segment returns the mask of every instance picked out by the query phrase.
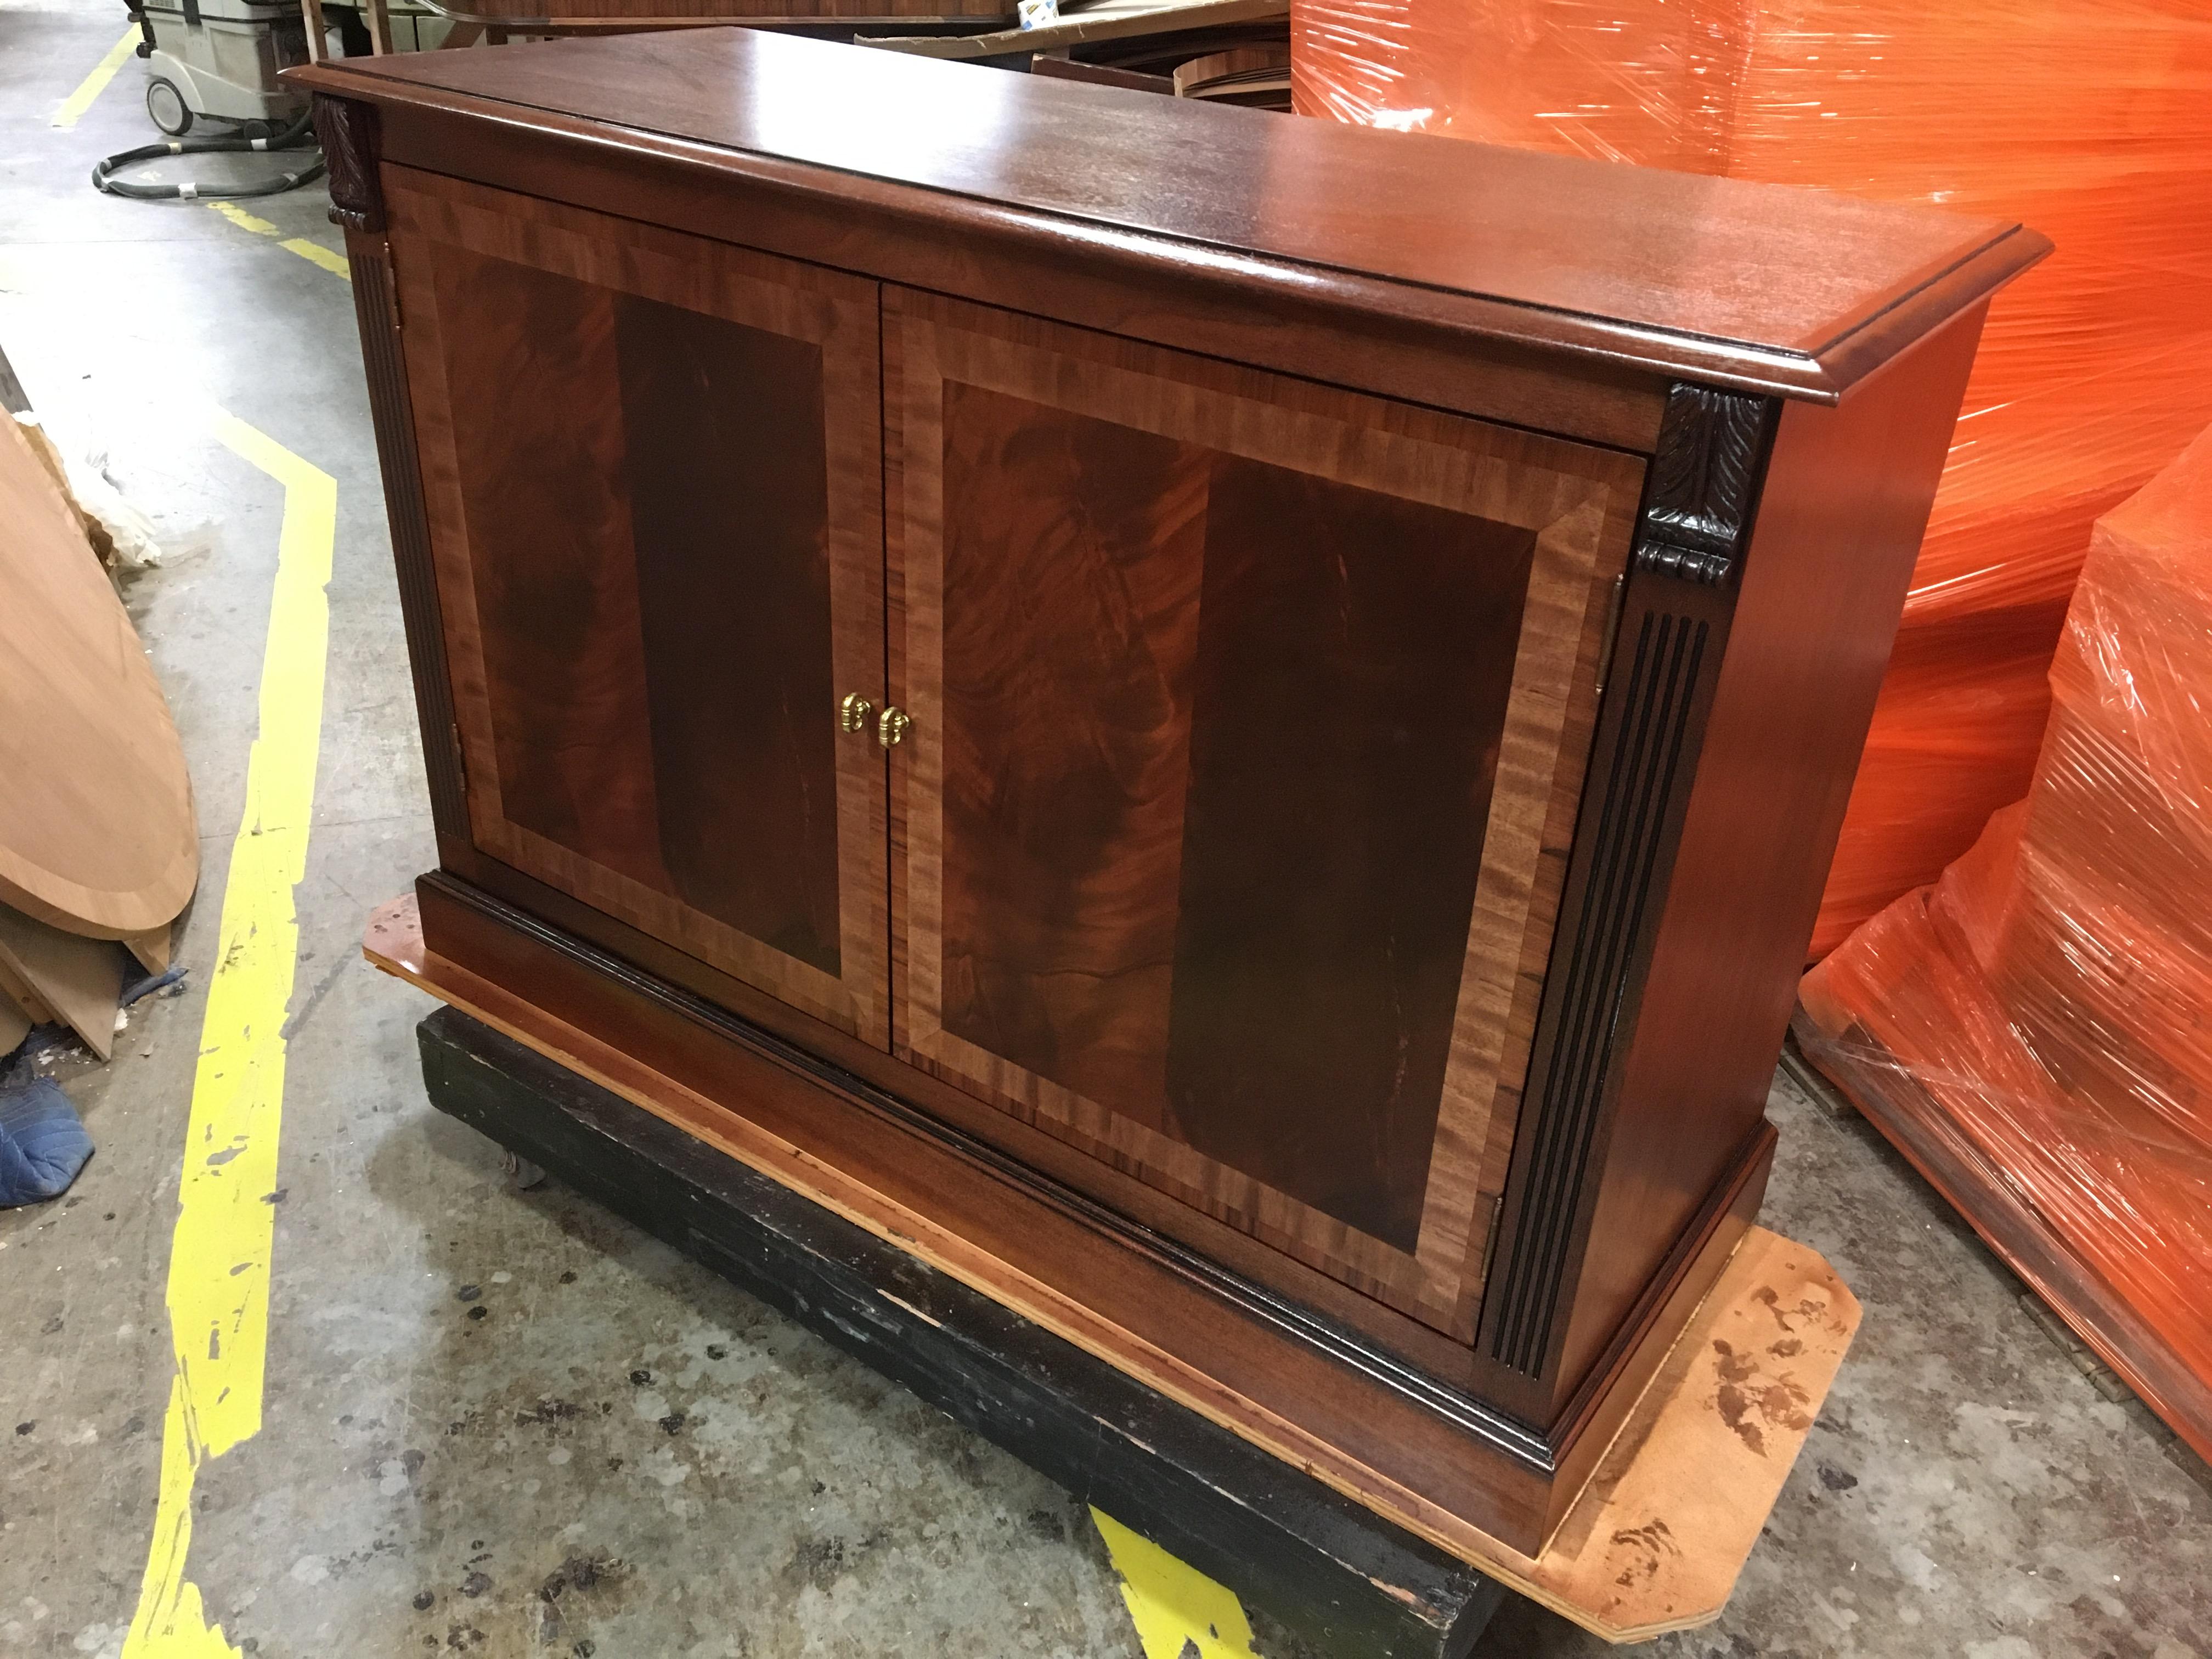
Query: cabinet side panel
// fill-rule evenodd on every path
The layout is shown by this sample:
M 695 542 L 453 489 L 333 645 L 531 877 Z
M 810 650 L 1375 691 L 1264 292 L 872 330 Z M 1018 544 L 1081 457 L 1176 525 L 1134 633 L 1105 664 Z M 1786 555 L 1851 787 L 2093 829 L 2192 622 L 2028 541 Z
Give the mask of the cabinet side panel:
M 441 836 L 466 836 L 466 811 L 447 655 L 417 450 L 413 404 L 399 339 L 396 288 L 388 242 L 382 230 L 347 229 L 346 240 L 376 442 L 419 720 L 434 823 Z
M 1627 1340 L 1623 1321 L 1759 1125 L 1855 769 L 1981 329 L 1978 307 L 1860 386 L 1840 406 L 1785 405 L 1773 447 L 1698 767 L 1609 1134 L 1595 1164 L 1597 1190 L 1553 1399 L 1561 1401 Z

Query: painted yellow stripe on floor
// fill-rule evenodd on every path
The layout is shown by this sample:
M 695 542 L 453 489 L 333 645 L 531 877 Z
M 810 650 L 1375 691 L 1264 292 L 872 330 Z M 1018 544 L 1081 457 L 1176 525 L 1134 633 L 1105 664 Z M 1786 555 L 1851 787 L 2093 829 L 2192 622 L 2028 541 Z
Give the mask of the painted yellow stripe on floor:
M 302 238 L 291 238 L 280 240 L 279 246 L 349 282 L 349 267 L 345 255 Z M 281 235 L 280 227 L 228 201 L 208 201 L 205 205 L 240 228 L 258 234 L 274 237 Z
M 280 246 L 346 280 L 350 281 L 349 265 L 344 255 L 304 239 L 294 238 L 283 240 Z
M 1121 1582 L 1121 1592 L 1147 1659 L 1186 1659 L 1194 1650 L 1198 1659 L 1253 1659 L 1252 1632 L 1236 1594 L 1094 1507 L 1090 1511 Z
M 142 36 L 137 25 L 131 26 L 54 113 L 51 125 L 56 129 L 70 130 L 116 74 L 124 61 L 131 56 Z
M 279 228 L 275 224 L 252 213 L 231 202 L 220 200 L 208 200 L 204 205 L 240 228 L 258 234 L 275 236 L 279 234 Z
M 283 485 L 285 502 L 259 690 L 258 730 L 248 757 L 245 811 L 232 850 L 189 1114 L 167 1294 L 176 1368 L 166 1417 L 153 1540 L 136 1613 L 123 1649 L 124 1659 L 228 1659 L 236 1650 L 206 1618 L 199 1590 L 186 1577 L 195 1480 L 200 1468 L 258 1432 L 261 1418 L 285 1047 L 282 1031 L 294 985 L 298 943 L 294 891 L 305 870 L 323 704 L 336 509 L 334 479 L 242 422 L 218 413 L 215 432 L 230 450 Z

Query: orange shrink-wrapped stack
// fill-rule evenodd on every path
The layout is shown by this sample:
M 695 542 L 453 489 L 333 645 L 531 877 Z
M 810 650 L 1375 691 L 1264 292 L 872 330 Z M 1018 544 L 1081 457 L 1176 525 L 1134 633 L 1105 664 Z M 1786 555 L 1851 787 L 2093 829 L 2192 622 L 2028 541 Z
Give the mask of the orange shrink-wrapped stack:
M 1928 882 L 1972 842 L 1990 814 L 2022 794 L 2048 711 L 2045 672 L 2094 520 L 2161 469 L 2212 416 L 2212 9 L 2201 0 L 1293 0 L 1294 93 L 1300 112 L 1363 123 L 1942 206 L 2019 220 L 2052 237 L 2057 253 L 1998 296 L 1989 323 L 1823 903 L 1815 955 L 1906 888 Z
M 2099 523 L 2050 675 L 2054 706 L 2027 799 L 1994 817 L 1977 845 L 1931 887 L 1906 895 L 1859 930 L 1803 981 L 1798 1034 L 1807 1051 L 2022 1273 L 2200 1453 L 2212 1458 L 2212 432 L 2166 471 Z

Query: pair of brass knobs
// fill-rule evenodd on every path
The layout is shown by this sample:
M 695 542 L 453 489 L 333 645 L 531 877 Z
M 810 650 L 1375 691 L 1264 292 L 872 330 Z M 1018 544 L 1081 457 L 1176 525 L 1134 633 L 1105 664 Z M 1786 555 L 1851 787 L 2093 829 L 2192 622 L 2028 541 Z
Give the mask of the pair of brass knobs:
M 887 750 L 900 743 L 912 726 L 911 719 L 905 712 L 891 705 L 883 708 L 874 725 L 878 743 Z M 840 703 L 840 722 L 842 730 L 849 734 L 865 730 L 876 709 L 872 701 L 857 692 L 846 695 Z

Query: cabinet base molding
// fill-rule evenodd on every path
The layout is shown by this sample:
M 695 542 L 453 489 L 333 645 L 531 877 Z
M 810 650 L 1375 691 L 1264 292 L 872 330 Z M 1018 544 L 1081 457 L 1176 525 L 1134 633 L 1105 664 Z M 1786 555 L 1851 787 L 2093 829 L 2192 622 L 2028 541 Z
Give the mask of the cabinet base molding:
M 393 901 L 372 916 L 363 948 L 369 961 L 904 1255 L 1017 1316 L 1022 1342 L 1063 1341 L 1486 1575 L 1612 1641 L 1633 1641 L 1710 1621 L 1725 1602 L 1820 1407 L 1860 1318 L 1856 1301 L 1819 1255 L 1742 1221 L 1743 1204 L 1727 1203 L 1705 1231 L 1725 1260 L 1694 1312 L 1653 1308 L 1652 1323 L 1680 1320 L 1681 1338 L 1656 1355 L 1628 1355 L 1611 1394 L 1633 1404 L 1577 1414 L 1577 1443 L 1557 1447 L 1254 1286 L 1237 1287 L 1187 1254 L 1079 1198 L 1016 1176 L 1012 1165 L 762 1033 L 741 1041 L 629 968 L 441 878 L 423 887 L 440 919 L 428 949 L 417 897 Z M 1772 1143 L 1766 1136 L 1735 1186 L 1755 1205 Z M 1710 1277 L 1692 1249 L 1674 1279 L 1686 1287 Z M 1054 1264 L 1082 1273 L 1083 1302 L 1066 1294 Z M 1647 1361 L 1656 1368 L 1640 1389 L 1631 1372 Z

